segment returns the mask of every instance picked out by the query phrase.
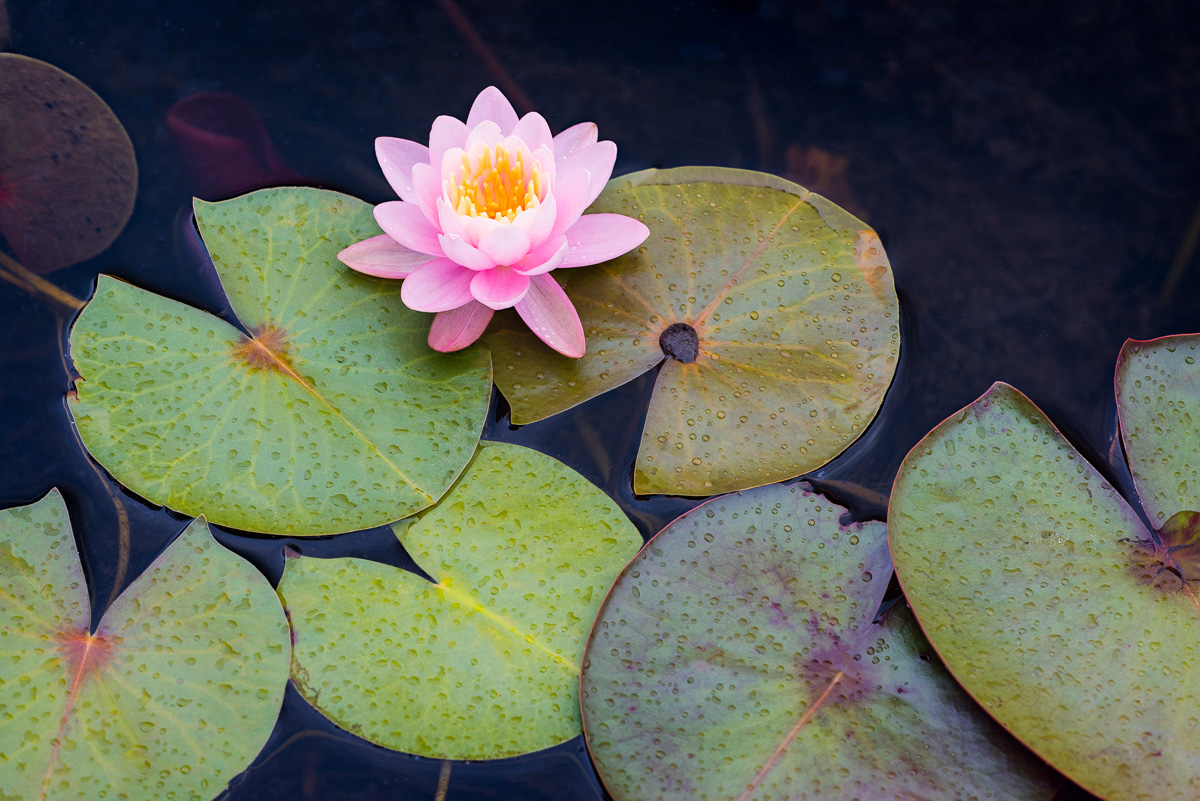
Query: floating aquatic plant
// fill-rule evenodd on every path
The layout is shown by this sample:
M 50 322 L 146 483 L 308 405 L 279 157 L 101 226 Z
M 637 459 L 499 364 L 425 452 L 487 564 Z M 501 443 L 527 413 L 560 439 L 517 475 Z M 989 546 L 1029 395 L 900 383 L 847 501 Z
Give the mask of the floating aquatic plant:
M 105 250 L 122 231 L 133 211 L 139 173 L 129 135 L 105 102 L 78 79 L 45 62 L 12 53 L 0 53 L 0 235 L 24 265 L 35 273 L 48 273 L 88 259 Z
M 253 760 L 275 726 L 287 681 L 290 647 L 286 618 L 269 583 L 253 566 L 214 542 L 204 521 L 194 521 L 115 601 L 92 632 L 88 590 L 63 500 L 56 489 L 36 504 L 0 511 L 0 794 L 4 799 L 212 798 Z
M 463 759 L 496 759 L 550 747 L 580 733 L 578 687 L 581 655 L 587 630 L 614 575 L 642 544 L 636 530 L 611 499 L 581 476 L 546 455 L 514 445 L 483 443 L 471 465 L 438 505 L 394 527 L 397 537 L 433 582 L 408 571 L 360 559 L 289 558 L 279 589 L 294 630 L 293 678 L 301 694 L 338 725 L 380 745 L 426 756 Z
M 71 332 L 71 354 L 80 377 L 68 404 L 87 450 L 125 486 L 151 501 L 234 528 L 277 534 L 318 535 L 361 529 L 390 522 L 431 505 L 446 491 L 474 453 L 490 397 L 491 375 L 487 352 L 442 355 L 427 350 L 423 317 L 403 306 L 398 285 L 344 269 L 335 256 L 346 245 L 378 231 L 367 204 L 332 191 L 293 188 L 264 190 L 220 203 L 195 202 L 197 221 L 241 329 L 210 314 L 105 276 Z
M 586 349 L 577 311 L 551 274 L 551 270 L 597 264 L 638 246 L 649 233 L 640 221 L 613 213 L 580 216 L 605 187 L 615 162 L 616 146 L 610 141 L 598 142 L 596 125 L 582 122 L 553 137 L 546 121 L 534 111 L 520 118 L 498 88 L 488 87 L 476 99 L 465 122 L 443 115 L 434 121 L 428 146 L 402 139 L 381 136 L 375 143 L 380 166 L 401 200 L 377 205 L 374 216 L 386 233 L 352 245 L 339 255 L 348 266 L 371 275 L 404 279 L 402 298 L 411 309 L 437 313 L 429 334 L 429 346 L 444 352 L 465 348 L 482 334 L 495 310 L 513 308 L 543 342 L 566 356 L 581 357 Z
M 923 629 L 958 681 L 1008 730 L 1089 791 L 1104 798 L 1195 799 L 1200 791 L 1200 740 L 1195 736 L 1200 644 L 1196 520 L 1200 504 L 1200 335 L 1127 342 L 1118 361 L 1116 388 L 1122 439 L 1145 518 L 1073 447 L 1033 403 L 1013 387 L 998 382 L 977 401 L 938 426 L 908 454 L 896 478 L 888 518 L 892 551 L 900 581 Z
M 614 179 L 590 210 L 631 215 L 646 222 L 652 235 L 635 251 L 590 270 L 568 272 L 563 287 L 579 309 L 590 345 L 586 356 L 570 361 L 536 346 L 536 340 L 510 317 L 499 320 L 485 340 L 492 350 L 497 384 L 511 405 L 513 423 L 533 423 L 658 369 L 633 476 L 635 492 L 706 496 L 776 482 L 814 470 L 834 458 L 863 433 L 876 414 L 895 373 L 900 343 L 898 304 L 888 260 L 878 236 L 861 221 L 820 196 L 775 176 L 731 169 L 688 167 L 670 170 L 652 170 Z
M 874 622 L 891 574 L 883 522 L 841 524 L 845 509 L 799 487 L 773 486 L 713 499 L 664 528 L 622 572 L 597 616 L 583 660 L 582 701 L 587 744 L 608 790 L 619 801 L 713 798 L 764 801 L 768 799 L 996 798 L 1033 800 L 1051 798 L 1059 780 L 975 706 L 940 666 L 903 603 L 896 603 Z

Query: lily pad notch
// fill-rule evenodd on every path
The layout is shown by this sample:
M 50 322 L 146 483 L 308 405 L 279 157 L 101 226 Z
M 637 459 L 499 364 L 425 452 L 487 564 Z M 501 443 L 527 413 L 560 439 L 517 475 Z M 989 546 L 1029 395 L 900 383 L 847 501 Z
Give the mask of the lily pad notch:
M 1003 725 L 1047 761 L 1092 793 L 1106 798 L 1194 799 L 1200 791 L 1200 746 L 1195 737 L 1196 642 L 1200 636 L 1200 604 L 1197 600 L 1195 509 L 1200 508 L 1200 486 L 1190 480 L 1199 469 L 1200 335 L 1125 343 L 1115 381 L 1124 449 L 1144 511 L 1157 529 L 1148 528 L 1131 504 L 1068 442 L 1040 409 L 1013 387 L 998 382 L 977 401 L 937 426 L 904 458 L 893 489 L 887 524 L 897 575 L 924 631 L 960 684 Z
M 67 403 L 88 452 L 123 485 L 150 501 L 233 528 L 264 533 L 315 536 L 364 529 L 394 521 L 431 505 L 448 489 L 474 453 L 490 401 L 491 369 L 489 354 L 479 347 L 454 354 L 435 354 L 426 345 L 427 318 L 402 304 L 399 284 L 356 273 L 338 262 L 337 251 L 354 240 L 379 232 L 368 204 L 338 193 L 310 188 L 267 189 L 219 203 L 195 202 L 197 222 L 241 330 L 212 315 L 105 276 L 71 331 L 71 355 L 80 378 Z
M 428 757 L 477 760 L 505 758 L 554 746 L 580 734 L 578 682 L 586 632 L 612 579 L 641 546 L 641 537 L 613 500 L 581 476 L 545 454 L 515 445 L 484 442 L 460 479 L 438 504 L 392 527 L 405 549 L 433 581 L 394 567 L 360 559 L 289 558 L 278 591 L 292 621 L 294 642 L 293 681 L 302 696 L 339 727 L 384 747 Z
M 799 798 L 1004 798 L 1048 801 L 1058 779 L 966 698 L 935 659 L 903 602 L 895 604 L 874 622 L 891 574 L 882 522 L 840 524 L 843 508 L 797 486 L 774 485 L 712 499 L 668 525 L 622 571 L 597 616 L 584 657 L 582 696 L 585 737 L 598 772 L 616 801 L 683 801 L 700 797 L 744 801 Z
M 563 287 L 581 315 L 589 351 L 579 360 L 564 359 L 542 347 L 513 320 L 502 317 L 484 338 L 492 349 L 497 385 L 510 403 L 514 424 L 533 423 L 623 384 L 656 367 L 658 372 L 635 464 L 634 489 L 637 494 L 715 495 L 793 478 L 826 464 L 859 437 L 876 415 L 896 370 L 900 340 L 898 306 L 889 263 L 877 235 L 858 219 L 807 189 L 770 175 L 729 169 L 689 167 L 670 170 L 650 170 L 613 179 L 589 211 L 632 215 L 650 227 L 651 235 L 637 250 L 594 267 L 560 272 Z
M 3 795 L 14 798 L 114 798 L 134 788 L 155 798 L 210 798 L 247 767 L 268 739 L 281 709 L 291 652 L 287 620 L 271 586 L 254 567 L 215 542 L 203 520 L 193 521 L 114 602 L 93 632 L 87 586 L 62 497 L 56 490 L 32 505 L 0 511 L 0 650 L 6 666 L 0 673 L 0 767 L 4 776 Z

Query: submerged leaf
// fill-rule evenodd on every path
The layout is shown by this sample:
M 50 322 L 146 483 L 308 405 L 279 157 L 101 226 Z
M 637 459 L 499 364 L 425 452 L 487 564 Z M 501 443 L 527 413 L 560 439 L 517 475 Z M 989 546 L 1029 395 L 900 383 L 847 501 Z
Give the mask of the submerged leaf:
M 295 646 L 293 678 L 302 695 L 339 726 L 385 747 L 438 758 L 495 759 L 543 749 L 580 733 L 577 693 L 584 637 L 611 579 L 641 544 L 635 529 L 611 500 L 581 476 L 547 456 L 518 446 L 484 442 L 463 476 L 438 505 L 395 528 L 403 545 L 434 583 L 406 571 L 360 559 L 290 558 L 279 588 L 293 626 Z
M 216 544 L 203 521 L 194 521 L 108 609 L 95 632 L 89 632 L 90 612 L 87 589 L 62 498 L 55 490 L 36 504 L 0 512 L 0 759 L 0 799 L 211 798 L 253 760 L 275 725 L 286 684 L 290 647 L 286 620 L 269 583 L 248 563 Z
M 1200 741 L 1196 737 L 1197 644 L 1200 640 L 1200 603 L 1184 560 L 1195 559 L 1176 547 L 1195 540 L 1184 518 L 1172 518 L 1160 543 L 1116 490 L 1077 452 L 1034 404 L 1012 387 L 997 383 L 981 399 L 941 424 L 908 454 L 895 481 L 888 518 L 892 552 L 901 583 L 922 627 L 954 676 L 997 720 L 1049 762 L 1091 792 L 1105 798 L 1195 799 L 1200 793 Z M 1173 407 L 1156 406 L 1160 415 Z
M 429 506 L 447 490 L 474 452 L 490 398 L 490 363 L 482 349 L 447 355 L 431 352 L 425 343 L 428 319 L 402 305 L 399 285 L 344 269 L 335 256 L 342 247 L 378 232 L 367 204 L 337 193 L 313 189 L 271 189 L 215 204 L 196 202 L 197 220 L 235 314 L 252 336 L 207 313 L 104 276 L 71 333 L 71 353 L 81 378 L 69 405 L 87 450 L 122 484 L 151 501 L 231 527 L 277 534 L 318 535 L 361 529 L 390 522 Z
M 638 454 L 634 478 L 635 492 L 710 495 L 774 482 L 808 472 L 830 461 L 862 433 L 876 414 L 895 371 L 899 347 L 898 305 L 888 261 L 876 233 L 836 205 L 780 178 L 737 170 L 696 167 L 639 173 L 614 179 L 590 210 L 634 216 L 650 226 L 650 238 L 637 250 L 598 266 L 565 271 L 564 287 L 580 313 L 587 339 L 587 355 L 575 361 L 552 353 L 510 316 L 500 318 L 486 338 L 496 363 L 496 382 L 511 405 L 513 423 L 534 422 L 621 385 L 661 363 Z
M 123 229 L 133 211 L 139 175 L 131 142 L 124 128 L 104 101 L 80 81 L 46 62 L 10 53 L 0 53 L 0 234 L 25 266 L 38 273 L 47 273 L 93 257 L 107 248 Z
M 834 799 L 917 798 L 1044 799 L 1052 797 L 1056 778 L 972 704 L 935 660 L 908 611 L 900 604 L 873 623 L 890 574 L 883 523 L 839 524 L 844 509 L 797 487 L 773 486 L 712 500 L 664 528 L 622 572 L 598 616 L 585 653 L 582 683 L 585 734 L 599 773 L 617 801 L 706 798 L 766 801 L 808 797 Z

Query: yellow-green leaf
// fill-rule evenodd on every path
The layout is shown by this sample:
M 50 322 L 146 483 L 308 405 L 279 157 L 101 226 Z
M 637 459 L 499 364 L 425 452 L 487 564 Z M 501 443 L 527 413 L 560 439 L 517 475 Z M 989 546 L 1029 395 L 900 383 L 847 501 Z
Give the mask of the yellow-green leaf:
M 378 233 L 369 204 L 337 193 L 314 189 L 268 189 L 219 203 L 196 202 L 197 220 L 235 314 L 250 336 L 213 315 L 104 276 L 71 332 L 71 354 L 80 377 L 69 405 L 87 450 L 122 484 L 150 501 L 233 528 L 277 534 L 318 535 L 363 529 L 393 521 L 433 504 L 448 488 L 473 454 L 490 399 L 491 375 L 488 353 L 479 347 L 457 354 L 437 354 L 426 345 L 429 317 L 406 309 L 400 298 L 400 284 L 355 273 L 336 260 L 340 248 Z
M 286 619 L 270 584 L 250 564 L 215 543 L 203 521 L 193 522 L 111 606 L 91 633 L 88 593 L 63 500 L 56 490 L 36 504 L 0 512 L 0 777 L 0 800 L 15 801 L 42 799 L 210 799 L 247 766 L 266 742 L 278 716 L 287 679 L 290 645 Z
M 460 480 L 435 507 L 395 527 L 402 544 L 433 582 L 399 569 L 359 559 L 290 558 L 279 587 L 296 637 L 292 679 L 304 697 L 338 725 L 382 746 L 426 756 L 461 759 L 496 759 L 542 749 L 576 736 L 580 730 L 578 699 L 579 667 L 587 630 L 613 577 L 640 546 L 640 536 L 613 501 L 575 472 L 541 453 L 513 445 L 484 443 Z

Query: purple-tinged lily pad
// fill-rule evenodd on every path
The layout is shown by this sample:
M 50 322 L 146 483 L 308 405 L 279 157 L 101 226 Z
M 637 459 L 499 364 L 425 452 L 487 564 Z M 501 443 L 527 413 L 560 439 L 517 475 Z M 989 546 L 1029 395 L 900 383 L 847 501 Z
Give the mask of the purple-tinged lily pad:
M 215 316 L 105 276 L 70 332 L 71 354 L 80 377 L 68 405 L 88 452 L 126 487 L 153 502 L 235 528 L 275 534 L 324 535 L 383 525 L 430 506 L 448 489 L 473 455 L 492 394 L 488 354 L 479 347 L 455 354 L 437 354 L 426 346 L 428 321 L 402 304 L 399 285 L 345 269 L 335 255 L 345 246 L 378 233 L 369 204 L 318 188 L 266 189 L 219 203 L 196 202 L 197 221 L 233 311 L 249 335 Z
M 739 800 L 933 798 L 1049 799 L 1058 779 L 978 709 L 941 668 L 906 608 L 898 603 L 873 623 L 890 576 L 883 523 L 840 524 L 844 509 L 797 487 L 773 486 L 712 500 L 664 528 L 622 572 L 599 613 L 585 652 L 582 686 L 585 735 L 599 773 L 616 801 L 707 798 Z
M 635 492 L 701 496 L 748 488 L 800 475 L 827 463 L 859 436 L 875 416 L 895 372 L 899 347 L 898 305 L 889 264 L 878 237 L 865 224 L 827 200 L 781 178 L 738 170 L 692 167 L 661 171 L 651 170 L 612 180 L 590 211 L 622 213 L 640 219 L 651 229 L 650 237 L 637 250 L 599 266 L 556 272 L 580 314 L 587 340 L 587 354 L 576 361 L 551 352 L 513 316 L 501 317 L 485 339 L 493 351 L 497 384 L 510 404 L 514 424 L 535 422 L 623 384 L 661 364 L 641 440 L 634 475 Z
M 580 733 L 578 690 L 580 663 L 587 630 L 613 577 L 642 544 L 639 535 L 614 502 L 586 479 L 548 456 L 513 444 L 483 443 L 461 478 L 436 506 L 394 527 L 410 556 L 435 582 L 400 569 L 360 559 L 290 558 L 279 586 L 294 632 L 293 680 L 304 697 L 339 726 L 384 747 L 438 758 L 497 759 L 550 747 Z
M 1144 509 L 1155 527 L 1160 528 L 1174 515 L 1183 511 L 1200 511 L 1200 364 L 1200 335 L 1180 335 L 1145 341 L 1128 340 L 1122 349 L 1117 363 L 1116 389 L 1122 436 L 1129 463 Z
M 252 760 L 265 743 L 277 720 L 287 680 L 290 646 L 287 621 L 269 582 L 249 564 L 214 542 L 204 521 L 195 521 L 114 601 L 93 633 L 88 593 L 63 499 L 54 491 L 37 503 L 0 512 L 0 777 L 0 797 L 7 799 L 212 798 Z
M 0 54 L 0 234 L 25 266 L 37 273 L 49 273 L 95 256 L 107 248 L 121 232 L 133 212 L 138 173 L 132 144 L 124 128 L 103 100 L 76 78 L 42 61 L 10 53 Z
M 1005 727 L 1045 759 L 1095 795 L 1112 799 L 1193 799 L 1200 796 L 1200 737 L 1196 736 L 1200 690 L 1200 609 L 1193 580 L 1195 530 L 1188 519 L 1169 514 L 1162 538 L 1147 528 L 1137 513 L 1071 445 L 1030 400 L 1010 386 L 998 383 L 977 401 L 938 426 L 908 454 L 896 478 L 889 513 L 889 536 L 898 576 L 920 624 L 956 679 Z M 1137 416 L 1167 430 L 1174 415 L 1200 417 L 1200 406 L 1186 396 L 1171 397 L 1157 387 L 1138 386 Z M 1129 424 L 1131 381 L 1195 382 L 1195 373 L 1173 379 L 1127 366 L 1120 379 L 1124 423 Z M 1133 447 L 1129 459 L 1143 489 L 1156 482 Z M 1174 470 L 1185 469 L 1186 457 L 1176 456 Z M 1180 439 L 1195 438 L 1194 429 L 1183 428 Z M 1180 444 L 1177 455 L 1195 444 Z

